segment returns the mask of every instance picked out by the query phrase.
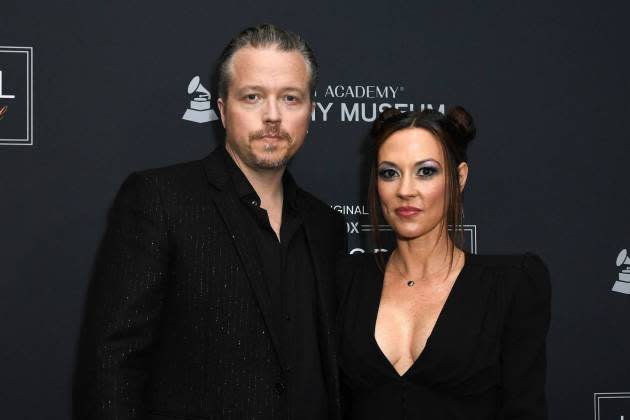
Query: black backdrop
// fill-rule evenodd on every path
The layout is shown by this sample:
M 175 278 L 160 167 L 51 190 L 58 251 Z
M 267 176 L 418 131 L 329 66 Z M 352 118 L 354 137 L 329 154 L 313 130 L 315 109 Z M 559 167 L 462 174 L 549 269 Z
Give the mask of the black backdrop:
M 78 331 L 89 274 L 108 208 L 120 183 L 130 171 L 204 157 L 222 136 L 217 122 L 198 123 L 181 119 L 189 104 L 188 83 L 197 75 L 216 100 L 208 72 L 226 41 L 243 27 L 267 20 L 298 31 L 310 41 L 320 61 L 321 77 L 317 92 L 318 105 L 306 144 L 291 166 L 298 182 L 347 215 L 351 248 L 366 248 L 361 238 L 370 228 L 362 197 L 361 146 L 374 108 L 386 103 L 404 108 L 463 104 L 475 115 L 480 132 L 470 151 L 471 174 L 466 194 L 466 221 L 469 240 L 479 253 L 539 252 L 548 263 L 553 281 L 553 316 L 549 342 L 548 392 L 552 419 L 630 419 L 630 295 L 611 291 L 626 265 L 616 266 L 617 255 L 630 244 L 628 184 L 630 63 L 627 2 L 426 2 L 387 3 L 382 1 L 321 3 L 234 1 L 225 3 L 191 0 L 183 2 L 115 1 L 103 2 L 3 0 L 0 9 L 0 67 L 3 72 L 4 95 L 15 94 L 16 98 L 0 98 L 0 108 L 8 106 L 0 120 L 0 346 L 0 418 L 5 419 L 67 419 L 70 415 L 70 386 Z M 29 56 L 32 60 L 32 130 L 23 142 L 8 142 L 15 127 L 28 127 Z M 18 58 L 8 47 L 33 47 Z

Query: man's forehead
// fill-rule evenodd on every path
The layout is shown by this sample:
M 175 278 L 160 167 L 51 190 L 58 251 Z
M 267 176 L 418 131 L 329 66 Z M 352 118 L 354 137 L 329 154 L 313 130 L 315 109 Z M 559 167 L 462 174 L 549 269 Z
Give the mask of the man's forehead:
M 239 49 L 233 56 L 230 64 L 232 77 L 232 83 L 241 84 L 249 84 L 262 85 L 270 83 L 293 84 L 302 85 L 308 83 L 310 77 L 309 69 L 303 56 L 298 50 L 284 51 L 273 46 L 258 48 L 249 46 Z

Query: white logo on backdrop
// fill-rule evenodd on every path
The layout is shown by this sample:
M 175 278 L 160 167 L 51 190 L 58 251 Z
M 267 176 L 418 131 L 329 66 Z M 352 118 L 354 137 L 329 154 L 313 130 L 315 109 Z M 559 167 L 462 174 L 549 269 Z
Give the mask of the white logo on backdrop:
M 0 72 L 0 99 L 14 99 L 15 97 L 15 95 L 5 94 L 3 92 L 3 73 L 1 69 Z
M 33 145 L 33 47 L 5 46 L 0 46 L 0 145 Z
M 477 225 L 463 225 L 464 240 L 466 244 L 468 244 L 471 254 L 477 254 Z M 347 228 L 347 233 L 352 234 L 357 234 L 360 232 L 370 232 L 374 230 L 373 225 L 359 225 L 359 222 L 346 222 Z M 380 232 L 392 232 L 391 226 L 387 225 L 379 225 L 378 228 Z M 366 252 L 361 248 L 355 248 L 350 251 L 350 255 L 359 252 L 360 253 Z M 378 248 L 373 251 L 375 252 L 379 252 Z M 385 249 L 381 249 L 380 251 L 388 251 Z
M 211 106 L 211 93 L 201 84 L 199 76 L 195 76 L 190 82 L 187 89 L 188 94 L 193 96 L 190 102 L 190 106 L 183 115 L 182 119 L 198 123 L 204 123 L 218 120 L 218 116 Z
M 330 120 L 345 122 L 373 122 L 384 109 L 392 107 L 403 111 L 418 111 L 426 109 L 434 109 L 440 112 L 445 113 L 445 104 L 418 103 L 412 102 L 405 98 L 406 92 L 405 87 L 400 85 L 378 84 L 329 84 L 315 92 L 315 106 L 311 115 L 311 120 L 326 122 Z
M 630 392 L 603 392 L 601 393 L 594 393 L 594 420 L 625 420 L 626 415 L 630 419 Z
M 618 279 L 613 286 L 612 291 L 625 294 L 630 294 L 630 258 L 628 255 L 627 249 L 622 249 L 618 255 L 616 260 L 616 264 L 621 270 L 618 274 Z

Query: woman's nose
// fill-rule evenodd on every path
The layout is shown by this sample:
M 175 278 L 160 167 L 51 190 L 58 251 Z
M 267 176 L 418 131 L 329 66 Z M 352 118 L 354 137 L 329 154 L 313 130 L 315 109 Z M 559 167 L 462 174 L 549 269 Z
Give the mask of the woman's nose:
M 405 198 L 416 196 L 417 192 L 414 181 L 411 176 L 402 176 L 398 186 L 398 190 L 397 192 L 400 197 Z

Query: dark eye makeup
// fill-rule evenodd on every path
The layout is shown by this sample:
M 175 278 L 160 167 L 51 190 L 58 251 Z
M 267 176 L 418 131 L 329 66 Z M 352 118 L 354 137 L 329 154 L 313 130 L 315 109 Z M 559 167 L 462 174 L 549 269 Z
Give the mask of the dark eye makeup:
M 385 167 L 378 170 L 378 177 L 384 180 L 390 180 L 397 176 L 399 174 L 398 173 L 395 169 L 387 167 Z
M 400 171 L 393 167 L 388 166 L 384 166 L 379 169 L 377 174 L 380 179 L 388 181 L 398 177 L 400 177 Z M 417 169 L 416 176 L 425 179 L 431 178 L 439 172 L 439 168 L 435 166 L 431 165 L 424 164 Z
M 417 174 L 425 179 L 434 175 L 438 172 L 438 169 L 432 166 L 423 166 L 418 169 L 418 170 Z

